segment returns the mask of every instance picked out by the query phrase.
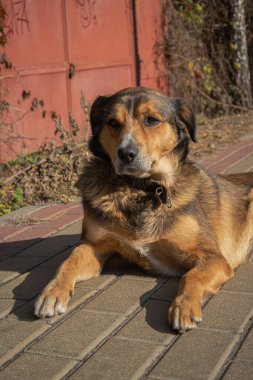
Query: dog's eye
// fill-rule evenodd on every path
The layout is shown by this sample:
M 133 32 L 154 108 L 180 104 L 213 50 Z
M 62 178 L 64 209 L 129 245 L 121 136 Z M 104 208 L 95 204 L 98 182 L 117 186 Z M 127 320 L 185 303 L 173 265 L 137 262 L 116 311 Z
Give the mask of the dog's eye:
M 151 126 L 149 127 L 156 126 L 161 123 L 161 121 L 153 117 L 149 116 L 150 117 L 145 117 L 144 122 L 146 126 Z
M 118 130 L 122 128 L 122 126 L 118 121 L 114 119 L 110 119 L 107 124 L 114 129 L 117 129 Z

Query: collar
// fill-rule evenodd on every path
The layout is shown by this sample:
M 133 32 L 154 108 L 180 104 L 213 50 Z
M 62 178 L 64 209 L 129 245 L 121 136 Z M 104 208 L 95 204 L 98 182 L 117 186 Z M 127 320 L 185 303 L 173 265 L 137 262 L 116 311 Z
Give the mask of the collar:
M 138 178 L 130 176 L 123 176 L 124 179 L 128 186 L 136 190 L 141 190 L 147 193 L 150 193 L 158 199 L 161 201 L 159 202 L 166 204 L 168 208 L 172 207 L 171 197 L 168 190 L 167 190 L 165 186 L 162 185 L 158 182 L 154 181 L 149 178 Z

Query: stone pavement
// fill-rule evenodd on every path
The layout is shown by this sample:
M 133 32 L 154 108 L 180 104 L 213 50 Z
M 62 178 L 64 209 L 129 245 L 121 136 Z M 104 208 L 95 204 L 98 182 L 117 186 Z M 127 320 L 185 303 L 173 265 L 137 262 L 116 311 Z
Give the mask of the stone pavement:
M 178 280 L 174 279 L 150 276 L 133 266 L 111 263 L 100 277 L 78 284 L 66 314 L 49 319 L 40 320 L 33 317 L 33 308 L 34 300 L 41 290 L 52 277 L 56 269 L 78 242 L 81 229 L 82 211 L 80 201 L 64 204 L 52 204 L 45 207 L 28 207 L 0 219 L 0 379 L 88 379 L 92 380 L 145 379 L 203 379 L 248 380 L 253 378 L 253 262 L 239 268 L 235 277 L 224 286 L 221 291 L 205 304 L 202 323 L 198 329 L 182 334 L 175 334 L 167 327 L 167 310 L 176 293 Z M 253 171 L 253 137 L 230 148 L 223 149 L 218 155 L 207 160 L 202 164 L 213 172 Z

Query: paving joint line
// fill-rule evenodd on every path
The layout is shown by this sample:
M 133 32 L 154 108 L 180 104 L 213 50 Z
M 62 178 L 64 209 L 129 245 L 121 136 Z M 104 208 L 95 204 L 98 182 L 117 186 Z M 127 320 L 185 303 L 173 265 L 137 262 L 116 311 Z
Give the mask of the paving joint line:
M 153 376 L 146 376 L 145 379 L 142 380 L 150 380 L 148 379 L 155 380 L 185 380 L 185 379 L 178 377 L 172 377 L 174 378 L 169 377 L 165 377 L 156 375 L 151 375 Z
M 12 358 L 11 358 L 1 365 L 0 370 L 1 371 L 7 367 L 19 357 L 24 353 L 26 353 L 29 348 L 47 335 L 62 323 L 67 319 L 73 315 L 77 310 L 73 309 L 74 310 L 70 310 L 68 314 L 63 318 L 57 321 L 54 322 L 56 323 L 51 324 L 47 322 L 43 325 L 43 324 L 41 325 L 47 327 L 44 332 L 37 336 L 29 342 L 16 353 L 14 354 Z M 88 298 L 85 302 L 89 302 L 91 298 Z M 26 340 L 30 338 L 28 336 L 28 338 Z M 22 344 L 22 343 L 23 342 L 19 343 Z
M 64 225 L 55 229 L 51 229 L 53 230 L 48 234 L 44 235 L 43 237 L 39 237 L 37 238 L 38 240 L 30 245 L 22 248 L 19 248 L 17 247 L 18 250 L 19 251 L 2 260 L 1 262 L 3 262 L 8 259 L 11 258 L 15 257 L 25 250 L 34 246 L 39 243 L 45 239 L 53 237 L 59 232 L 63 230 L 73 224 L 83 219 L 83 216 L 79 216 L 81 217 L 76 218 Z M 7 241 L 3 241 L 5 242 L 0 242 L 0 244 L 5 244 L 10 242 Z
M 163 343 L 151 341 L 147 339 L 137 338 L 132 337 L 118 336 L 114 336 L 114 339 L 126 341 L 131 342 L 137 342 L 144 343 L 148 345 L 155 345 L 160 346 L 167 347 L 166 343 L 165 342 Z M 165 340 L 167 340 L 166 338 Z M 170 340 L 171 342 L 171 339 Z
M 180 338 L 183 335 L 179 333 L 173 338 L 172 338 L 164 348 L 165 349 L 161 350 L 160 355 L 157 356 L 156 361 L 155 359 L 147 369 L 143 375 L 142 373 L 142 375 L 139 379 L 143 378 L 144 376 L 148 377 L 150 373 L 154 368 L 162 359 L 165 355 L 175 344 Z
M 47 354 L 49 353 L 33 350 L 35 351 L 29 351 L 25 350 L 21 355 L 24 353 L 28 354 L 44 356 L 52 358 L 52 357 L 55 358 L 66 359 L 73 360 L 79 362 L 81 361 L 81 359 L 72 357 L 72 356 L 57 354 Z
M 157 347 L 156 353 L 155 351 L 152 356 L 152 353 L 143 364 L 143 365 L 140 366 L 131 378 L 131 380 L 143 380 L 144 376 L 146 377 L 146 376 L 150 371 L 152 367 L 153 369 L 154 362 L 156 362 L 158 357 L 161 357 L 159 356 L 163 355 L 164 347 L 160 345 Z
M 155 289 L 148 294 L 145 300 L 136 307 L 133 310 L 133 306 L 131 311 L 129 314 L 129 309 L 124 313 L 126 314 L 122 316 L 122 319 L 109 334 L 96 345 L 91 351 L 84 355 L 84 356 L 81 363 L 79 363 L 75 366 L 62 377 L 61 380 L 69 379 L 76 371 L 106 343 L 110 338 L 115 337 L 116 334 L 128 323 L 142 310 L 144 305 L 150 297 L 155 291 L 159 290 L 163 283 L 156 285 Z
M 206 159 L 206 160 L 210 160 L 214 161 L 212 162 L 207 166 L 207 170 L 208 170 L 213 166 L 224 161 L 225 159 L 229 158 L 240 151 L 253 145 L 253 142 L 251 138 L 251 141 L 248 142 L 244 144 L 240 143 L 238 143 L 238 146 L 233 150 L 229 153 L 224 156 L 226 150 L 230 150 L 232 147 L 233 146 L 224 147 L 224 148 L 219 150 L 213 157 L 209 158 Z M 205 163 L 205 158 L 204 160 L 201 161 L 201 165 Z M 221 156 L 222 152 L 224 154 Z M 220 159 L 219 157 L 220 155 Z
M 172 302 L 175 298 L 177 296 L 169 298 L 160 297 L 162 298 L 157 297 L 153 296 L 155 297 L 152 297 L 152 300 L 164 302 Z
M 231 360 L 231 364 L 234 363 L 241 363 L 239 362 L 248 363 L 253 363 L 253 358 L 252 360 L 250 359 L 243 359 L 244 358 L 237 360 L 238 359 L 233 359 Z
M 224 294 L 228 293 L 231 294 L 235 294 L 248 295 L 253 296 L 253 292 L 246 292 L 234 290 L 220 290 L 219 293 L 223 293 Z
M 105 289 L 101 289 L 78 305 L 77 305 L 72 309 L 70 309 L 67 313 L 62 315 L 62 317 L 61 317 L 52 324 L 48 323 L 45 323 L 45 327 L 47 325 L 48 328 L 41 334 L 37 336 L 29 342 L 21 349 L 8 360 L 0 366 L 0 371 L 4 369 L 8 366 L 14 361 L 21 355 L 29 349 L 32 345 L 36 343 L 41 339 L 43 338 L 56 328 L 66 320 L 79 311 L 95 298 L 97 296 L 100 294 L 112 284 L 118 280 L 118 278 L 114 279 L 113 279 L 111 283 L 107 284 L 106 285 Z M 29 301 L 34 298 L 37 296 L 33 296 Z
M 28 228 L 29 230 L 29 226 L 23 226 L 23 227 L 16 231 L 15 231 L 12 233 L 6 236 L 8 237 L 1 239 L 0 238 L 0 243 L 8 243 L 8 240 L 16 236 L 21 233 L 24 233 Z M 7 226 L 11 226 L 11 224 L 7 224 Z M 15 227 L 17 226 L 12 226 Z
M 38 264 L 35 265 L 28 268 L 23 271 L 19 272 L 19 274 L 5 281 L 3 279 L 0 284 L 0 288 L 6 285 L 12 281 L 16 279 L 22 275 L 26 273 L 28 273 L 32 270 L 35 269 L 41 265 L 62 254 L 66 253 L 66 251 L 71 249 L 78 243 L 73 243 L 75 244 L 68 246 L 70 247 L 65 248 L 59 252 L 52 256 L 47 258 L 44 256 L 38 256 L 41 257 L 45 257 L 45 260 L 44 260 Z M 22 256 L 25 257 L 27 256 Z
M 183 335 L 179 333 L 165 346 L 165 347 L 161 354 L 157 359 L 157 360 L 153 362 L 153 364 L 146 373 L 141 376 L 138 380 L 141 380 L 145 375 L 148 379 L 150 373 L 153 369 L 162 359 L 165 355 L 175 344 L 180 338 Z M 202 309 L 204 309 L 209 302 L 210 302 L 213 297 L 212 295 L 211 297 L 207 298 L 204 302 Z M 201 329 L 201 327 L 197 327 L 200 329 Z M 156 378 L 159 379 L 159 377 Z M 161 379 L 163 379 L 162 377 Z M 165 377 L 164 379 L 166 379 Z
M 122 317 L 119 321 L 119 322 L 111 332 L 100 341 L 88 352 L 80 359 L 82 361 L 76 365 L 61 378 L 61 380 L 69 379 L 77 370 L 95 354 L 110 338 L 114 337 L 117 332 L 123 327 L 142 309 L 141 306 L 139 306 L 133 310 L 131 314 L 122 315 Z
M 68 379 L 74 373 L 92 356 L 111 338 L 121 339 L 123 338 L 114 336 L 128 323 L 142 310 L 144 305 L 151 299 L 153 293 L 159 290 L 164 284 L 162 281 L 161 283 L 157 284 L 155 289 L 149 293 L 144 301 L 138 306 L 133 309 L 130 314 L 126 312 L 117 326 L 95 346 L 92 350 L 85 354 L 83 358 L 79 359 L 67 356 L 63 358 L 75 360 L 79 362 L 65 374 L 63 376 L 61 379 Z M 56 328 L 72 316 L 79 311 L 83 310 L 85 306 L 91 302 L 114 283 L 118 281 L 122 277 L 120 276 L 113 279 L 103 288 L 98 290 L 95 294 L 82 303 L 78 305 L 70 312 L 66 316 L 55 322 L 50 326 L 53 328 L 47 330 L 42 334 L 35 339 L 28 345 L 24 348 L 20 354 L 23 352 L 28 352 L 27 350 L 40 340 L 49 334 Z M 164 343 L 165 344 L 156 343 L 156 345 L 164 348 L 155 359 L 145 370 L 137 379 L 140 379 L 153 369 L 158 362 L 174 344 L 181 336 L 181 334 L 177 334 L 171 341 L 171 338 L 168 344 Z M 97 312 L 97 310 L 85 310 L 92 313 Z M 209 302 L 211 298 L 205 302 L 205 306 Z M 147 341 L 146 343 L 152 343 Z M 99 311 L 102 313 L 104 311 Z M 43 353 L 37 352 L 39 354 Z
M 246 159 L 251 156 L 252 156 L 252 152 L 248 153 L 247 155 L 245 155 L 236 161 L 231 163 L 232 164 L 230 164 L 224 169 L 219 173 L 222 174 L 226 171 L 230 169 L 234 166 L 238 164 Z
M 31 217 L 32 219 L 33 214 L 39 213 L 42 210 L 48 209 L 49 207 L 60 206 L 66 206 L 66 207 L 61 209 L 61 210 L 54 212 L 45 218 L 39 218 L 38 220 L 44 221 L 49 220 L 53 220 L 53 219 L 63 215 L 74 208 L 78 207 L 79 205 L 78 201 L 73 201 L 73 203 L 77 203 L 78 204 L 73 204 L 69 206 L 67 204 L 59 202 L 60 203 L 54 203 L 50 205 L 45 205 L 45 206 L 40 208 L 37 210 L 35 210 L 23 217 L 23 219 L 28 219 Z M 21 218 L 22 220 L 22 217 Z M 48 218 L 50 219 L 47 219 Z
M 239 335 L 239 340 L 235 343 L 226 359 L 220 369 L 215 376 L 214 380 L 222 380 L 225 375 L 228 369 L 232 363 L 234 358 L 235 358 L 247 336 L 252 328 L 253 328 L 253 319 L 252 317 L 245 325 L 243 330 Z

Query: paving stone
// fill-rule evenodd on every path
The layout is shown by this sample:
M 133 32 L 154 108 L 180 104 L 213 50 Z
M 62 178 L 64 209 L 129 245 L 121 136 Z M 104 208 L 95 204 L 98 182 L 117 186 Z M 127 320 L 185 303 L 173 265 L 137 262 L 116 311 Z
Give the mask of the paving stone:
M 78 282 L 75 287 L 76 288 L 85 288 L 96 289 L 101 290 L 112 282 L 114 281 L 117 276 L 117 274 L 107 274 L 106 272 L 104 273 L 103 273 L 97 277 L 84 281 Z
M 246 159 L 239 162 L 231 168 L 228 170 L 226 170 L 226 173 L 232 174 L 233 173 L 249 172 L 252 171 L 253 167 L 253 157 L 251 156 L 247 158 Z
M 49 233 L 50 235 L 51 229 L 44 225 L 42 226 L 40 226 L 39 229 L 34 226 L 32 227 L 27 228 L 24 232 L 21 232 L 11 239 L 12 240 L 16 241 L 14 242 L 16 243 L 20 242 L 22 245 L 23 241 L 25 245 L 30 246 L 33 241 L 41 238 L 44 236 L 48 236 Z M 8 240 L 8 241 L 5 242 L 8 243 L 12 244 L 13 242 Z
M 24 304 L 15 306 L 15 308 L 9 318 L 16 318 L 16 319 L 28 322 L 44 323 L 53 324 L 57 320 L 65 316 L 65 314 L 46 319 L 34 317 L 34 305 L 36 298 L 35 298 L 29 301 Z M 91 291 L 88 289 L 76 289 L 74 295 L 71 299 L 68 306 L 67 312 L 71 310 L 79 304 L 92 297 L 97 293 L 95 291 Z M 12 299 L 7 301 L 13 301 Z M 17 303 L 22 301 L 16 301 Z
M 48 221 L 44 221 L 42 225 L 36 225 L 34 226 L 34 230 L 39 230 L 43 227 L 45 229 L 53 230 L 62 229 L 77 221 L 82 219 L 83 217 L 79 215 L 72 215 L 64 214 L 54 219 L 49 219 Z
M 81 206 L 79 201 L 73 201 L 75 202 L 70 202 L 66 204 L 52 204 L 50 205 L 31 212 L 28 217 L 35 219 L 41 220 L 46 219 L 52 219 L 63 214 L 65 214 L 69 211 L 77 207 Z
M 0 240 L 4 240 L 9 238 L 15 235 L 25 229 L 24 228 L 24 227 L 17 226 L 11 225 L 1 225 L 0 228 Z
M 11 359 L 11 357 L 22 349 L 34 339 L 50 328 L 50 324 L 51 324 L 62 318 L 65 318 L 65 315 L 57 316 L 53 318 L 45 319 L 38 319 L 33 316 L 33 301 L 30 302 L 19 308 L 10 315 L 7 319 L 0 322 L 0 346 L 4 347 L 2 358 L 0 358 L 0 367 L 5 362 Z M 68 310 L 70 311 L 77 307 L 79 303 L 89 299 L 90 296 L 94 296 L 95 292 L 82 289 L 82 291 L 76 293 L 70 302 Z M 73 339 L 77 339 L 75 335 Z
M 154 282 L 159 281 L 159 282 L 164 281 L 165 283 L 166 279 L 166 278 L 159 277 L 137 266 L 133 265 L 131 265 L 126 271 L 124 274 L 124 277 L 127 278 L 139 280 L 145 280 L 145 281 L 149 280 Z
M 253 158 L 252 154 L 248 157 L 243 159 L 234 165 L 232 165 L 234 166 L 225 172 L 227 173 L 234 173 L 247 172 L 251 170 L 252 170 L 253 164 Z
M 180 283 L 180 278 L 174 278 L 169 280 L 156 291 L 152 296 L 152 298 L 156 299 L 167 300 L 174 300 L 175 296 L 176 297 L 178 291 L 179 281 Z
M 18 379 L 16 380 L 24 379 L 35 379 L 46 380 L 54 378 L 60 378 L 62 372 L 66 372 L 66 370 L 72 368 L 76 363 L 75 361 L 62 358 L 57 358 L 48 356 L 25 353 L 13 362 L 0 373 L 0 379 Z
M 94 297 L 97 293 L 97 291 L 95 290 L 90 289 L 86 289 L 80 288 L 82 289 L 75 289 L 74 294 L 70 301 L 68 305 L 67 310 L 64 314 L 60 315 L 50 318 L 46 319 L 48 324 L 53 324 L 57 321 L 65 317 L 66 314 L 76 308 L 80 306 L 81 304 L 89 302 L 89 299 Z
M 229 293 L 223 292 L 225 293 L 219 293 L 212 298 L 205 307 L 203 314 L 203 321 L 201 327 L 216 329 L 228 330 L 238 332 L 243 328 L 246 322 L 253 314 L 253 295 L 249 294 Z
M 250 262 L 250 263 L 242 265 L 236 270 L 235 275 L 232 279 L 227 282 L 222 288 L 222 290 L 232 291 L 243 292 L 252 293 L 253 295 L 253 262 Z
M 20 250 L 19 248 L 11 247 L 6 246 L 6 243 L 4 247 L 0 242 L 0 262 L 7 259 L 8 258 L 18 253 Z
M 253 363 L 253 327 L 250 332 L 248 334 L 243 342 L 242 346 L 240 348 L 238 353 L 235 358 L 236 361 L 241 360 L 252 361 Z
M 14 348 L 18 345 L 23 342 L 23 343 L 30 339 L 31 340 L 36 336 L 40 334 L 49 328 L 49 327 L 46 323 L 42 323 L 19 321 L 15 318 L 8 318 L 1 321 L 0 326 L 0 346 L 5 347 L 5 353 L 7 353 L 10 349 Z M 1 359 L 0 362 L 1 364 Z
M 74 223 L 67 227 L 62 230 L 59 231 L 52 236 L 60 236 L 73 235 L 77 234 L 79 237 L 79 239 L 81 234 L 82 228 L 82 220 L 81 220 L 74 222 Z
M 253 361 L 251 362 L 236 362 L 234 363 L 230 366 L 222 379 L 225 380 L 253 380 Z
M 84 351 L 89 350 L 88 346 L 93 342 L 102 340 L 107 334 L 107 330 L 119 317 L 118 315 L 101 313 L 90 312 L 83 310 L 76 313 L 67 319 L 46 336 L 33 345 L 29 350 L 30 352 L 43 353 L 51 355 L 62 356 L 72 358 L 77 358 L 82 357 Z
M 13 299 L 0 299 L 0 319 L 1 319 L 5 317 L 20 306 L 25 302 L 23 301 L 17 301 Z
M 27 273 L 21 276 L 0 288 L 0 295 L 2 299 L 11 299 L 15 298 L 17 300 L 28 300 L 35 297 L 39 295 L 42 290 L 53 277 L 55 271 L 47 271 L 43 268 L 40 270 L 34 269 L 31 273 Z M 70 301 L 69 308 L 80 303 L 96 294 L 95 290 L 80 288 L 81 289 L 75 288 L 74 295 Z M 20 314 L 29 306 L 25 305 L 27 306 L 23 306 L 16 311 L 16 314 Z M 33 303 L 36 301 L 33 299 L 29 305 L 31 304 L 31 314 L 33 317 Z M 56 318 L 52 318 L 47 321 L 54 321 Z M 24 320 L 30 320 L 29 318 Z M 28 310 L 27 313 L 28 316 Z
M 150 373 L 150 377 L 166 379 L 176 378 L 185 379 L 207 379 L 211 374 L 214 376 L 217 369 L 221 366 L 232 346 L 239 337 L 229 333 L 217 332 L 197 329 L 183 334 L 173 345 L 156 366 Z
M 52 258 L 41 263 L 41 265 L 37 268 L 50 268 L 56 271 L 60 266 L 70 255 L 73 250 L 72 246 L 71 248 L 67 249 L 62 252 L 58 254 Z
M 37 295 L 52 278 L 55 272 L 54 270 L 46 269 L 43 268 L 39 269 L 34 269 L 30 272 L 26 273 L 3 285 L 0 289 L 0 298 L 14 298 L 17 300 L 22 299 L 28 300 Z
M 21 273 L 25 272 L 39 264 L 44 261 L 44 257 L 24 257 L 16 256 L 18 257 L 13 257 L 6 260 L 0 263 L 0 283 L 3 283 L 16 277 Z
M 152 290 L 154 290 L 156 286 L 152 281 L 137 281 L 133 279 L 129 279 L 123 277 L 118 280 L 110 286 L 93 300 L 89 304 L 87 308 L 94 310 L 108 311 L 110 312 L 123 313 L 127 312 L 131 308 L 136 307 L 144 302 L 150 295 Z
M 35 211 L 42 208 L 43 206 L 34 206 L 29 205 L 31 206 L 26 206 L 14 211 L 10 213 L 0 217 L 0 226 L 8 224 L 12 224 L 17 225 L 20 220 L 27 217 L 28 215 L 28 218 L 30 214 Z
M 99 380 L 98 379 L 108 380 L 129 379 L 134 379 L 139 378 L 141 374 L 159 351 L 160 347 L 152 344 L 146 344 L 139 342 L 135 342 L 128 340 L 123 340 L 115 338 L 112 338 L 104 345 L 70 377 L 74 380 L 79 379 Z
M 209 166 L 208 170 L 212 169 L 211 170 L 211 172 L 215 173 L 219 173 L 229 169 L 235 166 L 236 164 L 249 155 L 252 154 L 252 143 L 251 143 L 244 146 L 237 150 L 234 150 L 230 155 L 226 156 L 221 160 Z
M 48 320 L 46 319 L 38 319 L 38 318 L 34 316 L 34 304 L 35 300 L 33 298 L 32 300 L 22 304 L 22 305 L 17 306 L 15 310 L 12 311 L 8 318 L 12 320 L 16 320 L 17 324 L 21 321 L 30 322 L 34 324 L 44 324 L 48 322 Z M 19 302 L 21 301 L 17 301 L 15 302 Z
M 23 257 L 38 256 L 48 258 L 52 257 L 68 248 L 73 246 L 79 242 L 80 238 L 81 237 L 78 234 L 74 235 L 57 235 L 49 237 L 50 238 L 43 239 L 39 242 L 31 247 L 27 248 L 21 252 L 20 252 L 18 256 Z
M 252 144 L 253 140 L 252 138 L 246 141 L 237 142 L 236 145 L 233 145 L 226 148 L 223 148 L 214 155 L 216 156 L 210 156 L 212 157 L 206 159 L 202 161 L 201 165 L 202 165 L 207 168 L 212 167 L 210 166 L 216 165 L 217 162 L 224 160 L 224 158 L 230 156 L 234 153 L 240 151 L 241 155 L 240 157 L 244 157 L 243 151 L 244 147 L 245 147 Z
M 80 200 L 80 204 L 75 207 L 74 207 L 67 211 L 67 214 L 70 215 L 76 215 L 83 216 L 83 208 Z
M 12 248 L 10 249 L 16 249 L 16 252 L 18 252 L 31 246 L 32 246 L 42 240 L 40 239 L 42 238 L 35 238 L 31 239 L 26 240 L 26 239 L 21 240 L 17 240 L 7 241 L 5 242 L 0 244 L 0 252 L 1 252 L 5 253 L 6 249 Z
M 118 332 L 117 336 L 129 338 L 134 339 L 139 339 L 149 341 L 154 343 L 167 344 L 173 339 L 175 338 L 175 334 L 171 333 L 168 323 L 168 310 L 170 302 L 154 300 L 148 300 L 143 307 L 143 309 Z
M 6 352 L 6 347 L 0 346 L 0 358 L 3 357 Z M 0 380 L 1 378 L 1 370 L 0 372 Z M 1 362 L 1 358 L 0 360 Z

